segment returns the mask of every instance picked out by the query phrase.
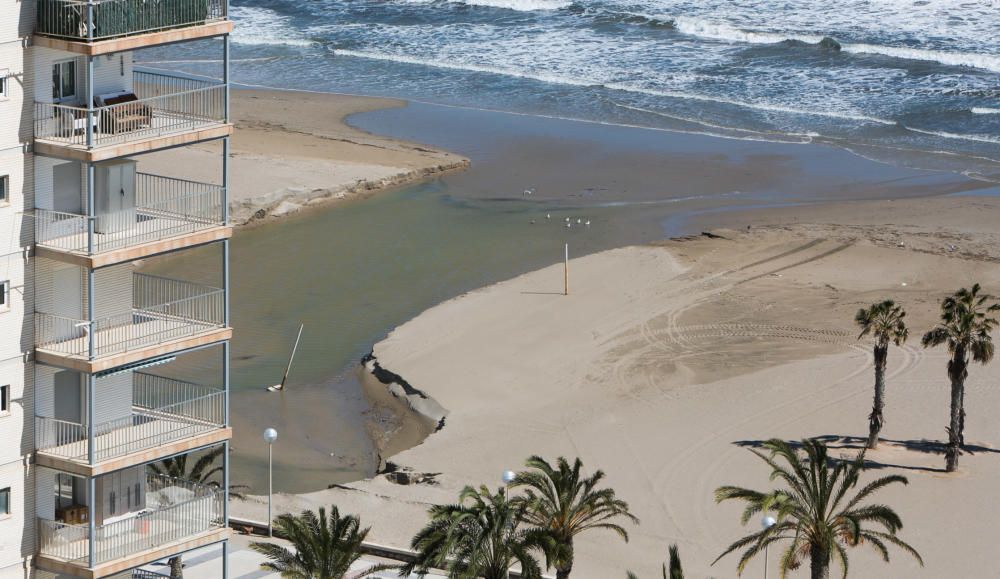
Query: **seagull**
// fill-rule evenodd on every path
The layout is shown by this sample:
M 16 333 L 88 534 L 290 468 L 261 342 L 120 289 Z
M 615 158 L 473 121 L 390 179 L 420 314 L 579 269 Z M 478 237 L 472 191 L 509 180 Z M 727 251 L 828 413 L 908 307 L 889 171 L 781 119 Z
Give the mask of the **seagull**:
M 565 220 L 567 223 L 570 222 L 570 217 L 566 217 Z
M 591 224 L 591 221 L 589 220 L 588 219 L 585 223 L 585 224 L 588 228 Z
M 578 218 L 577 218 L 576 222 L 577 224 L 581 224 L 582 223 L 582 219 Z
M 548 212 L 546 215 L 546 219 L 551 219 L 551 216 Z
M 570 228 L 572 224 L 571 223 L 567 221 L 566 223 L 566 227 L 569 228 Z

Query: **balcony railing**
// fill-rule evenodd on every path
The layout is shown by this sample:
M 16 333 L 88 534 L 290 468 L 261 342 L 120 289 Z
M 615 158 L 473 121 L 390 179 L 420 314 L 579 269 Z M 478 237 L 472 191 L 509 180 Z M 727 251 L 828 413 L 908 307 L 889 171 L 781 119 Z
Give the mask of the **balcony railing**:
M 140 552 L 187 539 L 222 527 L 224 492 L 212 487 L 164 477 L 151 476 L 147 480 L 146 509 L 123 517 L 115 521 L 96 526 L 94 536 L 95 565 L 131 556 Z M 77 525 L 39 518 L 39 551 L 42 555 L 85 567 L 89 567 L 89 543 L 91 538 L 87 524 Z
M 223 427 L 225 419 L 225 391 L 219 389 L 142 373 L 137 371 L 133 375 L 132 400 L 132 413 L 128 416 L 94 425 L 94 461 L 98 462 L 157 447 Z M 87 464 L 90 445 L 87 425 L 45 417 L 35 417 L 36 448 L 38 452 L 76 462 Z M 102 379 L 98 379 L 97 388 L 101 388 Z
M 226 85 L 187 78 L 144 72 L 134 72 L 132 92 L 138 100 L 96 107 L 90 112 L 85 105 L 72 105 L 36 102 L 34 113 L 34 133 L 36 139 L 67 147 L 90 149 L 198 130 L 226 122 Z M 88 138 L 88 117 L 92 131 Z
M 89 321 L 44 313 L 35 313 L 36 348 L 58 355 L 84 357 L 91 359 L 114 355 L 170 341 L 189 337 L 224 327 L 225 290 L 184 281 L 137 273 L 133 275 L 133 304 L 130 312 Z
M 91 42 L 204 24 L 225 20 L 227 16 L 227 3 L 223 0 L 37 0 L 36 34 L 84 42 Z
M 142 173 L 138 173 L 136 180 L 136 208 L 95 216 L 94 233 L 88 234 L 87 216 L 43 209 L 34 210 L 35 241 L 39 245 L 63 252 L 90 255 L 194 233 L 224 224 L 224 191 L 221 186 Z

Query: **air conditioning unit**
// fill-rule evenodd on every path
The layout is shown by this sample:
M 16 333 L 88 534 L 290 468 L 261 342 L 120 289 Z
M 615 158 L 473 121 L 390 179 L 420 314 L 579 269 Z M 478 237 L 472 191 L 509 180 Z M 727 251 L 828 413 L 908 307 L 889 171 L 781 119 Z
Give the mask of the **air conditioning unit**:
M 129 159 L 124 159 L 95 164 L 95 233 L 110 234 L 129 230 L 137 224 L 136 201 L 136 161 Z

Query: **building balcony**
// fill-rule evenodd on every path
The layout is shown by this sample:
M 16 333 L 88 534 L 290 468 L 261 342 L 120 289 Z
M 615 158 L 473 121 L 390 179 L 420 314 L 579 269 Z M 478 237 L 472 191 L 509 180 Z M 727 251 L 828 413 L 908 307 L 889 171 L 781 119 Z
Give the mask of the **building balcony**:
M 132 307 L 124 306 L 124 313 L 92 320 L 78 319 L 41 312 L 35 312 L 35 359 L 40 363 L 92 374 L 143 360 L 229 339 L 232 333 L 225 323 L 225 290 L 193 283 L 134 272 L 131 279 Z
M 220 186 L 142 173 L 137 173 L 135 181 L 135 208 L 98 215 L 92 218 L 83 215 L 40 209 L 33 211 L 35 233 L 36 255 L 89 268 L 102 267 L 231 237 L 232 229 L 224 223 L 224 190 Z M 88 226 L 89 219 L 94 219 L 93 234 Z
M 231 431 L 225 425 L 226 393 L 224 389 L 200 385 L 140 372 L 128 372 L 132 382 L 131 414 L 94 425 L 94 436 L 91 441 L 86 424 L 40 416 L 35 417 L 36 463 L 64 472 L 90 477 L 157 460 L 230 439 Z M 99 391 L 106 386 L 112 389 L 118 384 L 103 384 L 113 378 L 97 378 L 95 388 Z M 90 447 L 94 447 L 93 461 L 90 460 Z
M 232 23 L 228 21 L 228 6 L 226 0 L 159 0 L 152 2 L 141 0 L 37 0 L 37 10 L 35 34 L 35 45 L 91 55 L 105 54 L 168 43 L 205 38 L 227 34 L 232 30 Z
M 224 527 L 224 493 L 221 489 L 150 473 L 145 480 L 143 496 L 135 501 L 142 509 L 116 516 L 104 518 L 91 535 L 88 524 L 74 524 L 43 518 L 38 518 L 38 551 L 37 566 L 46 571 L 84 577 L 106 577 L 181 552 L 226 539 L 229 533 Z M 102 495 L 99 499 L 99 512 L 106 510 L 105 499 Z M 126 497 L 117 497 L 123 503 Z
M 227 136 L 232 133 L 232 125 L 226 121 L 227 85 L 167 75 L 144 72 L 134 72 L 131 90 L 95 95 L 94 109 L 88 109 L 84 103 L 76 105 L 34 102 L 34 148 L 36 153 L 85 162 L 95 162 Z

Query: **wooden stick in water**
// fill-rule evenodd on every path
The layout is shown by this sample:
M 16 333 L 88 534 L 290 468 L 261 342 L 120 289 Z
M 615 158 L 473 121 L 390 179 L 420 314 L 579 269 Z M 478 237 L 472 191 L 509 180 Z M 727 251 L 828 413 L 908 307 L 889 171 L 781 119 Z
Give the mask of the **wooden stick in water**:
M 275 385 L 268 387 L 268 391 L 280 391 L 284 389 L 286 381 L 296 353 L 302 333 L 304 327 L 304 323 L 300 323 L 300 326 L 285 372 L 280 384 Z

